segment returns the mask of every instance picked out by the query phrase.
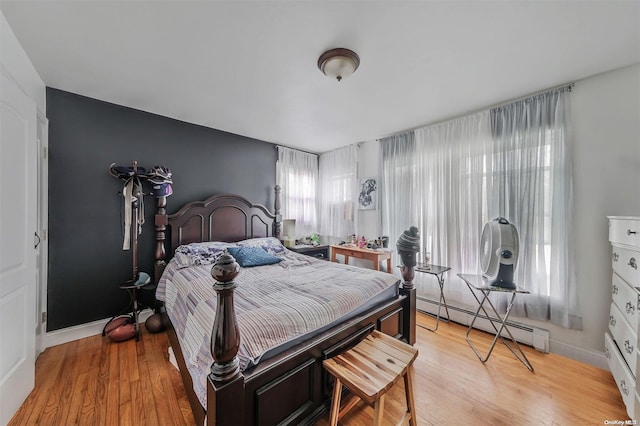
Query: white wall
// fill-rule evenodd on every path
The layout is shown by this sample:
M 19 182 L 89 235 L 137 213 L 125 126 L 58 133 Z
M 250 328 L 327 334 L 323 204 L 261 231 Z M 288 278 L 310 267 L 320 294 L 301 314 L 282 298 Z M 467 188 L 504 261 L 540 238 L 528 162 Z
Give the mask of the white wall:
M 604 348 L 604 333 L 608 326 L 610 295 L 611 267 L 607 215 L 640 215 L 640 64 L 602 74 L 576 82 L 571 95 L 571 102 L 574 149 L 573 161 L 574 179 L 574 200 L 575 258 L 583 323 L 583 331 L 568 330 L 550 323 L 511 318 L 550 331 L 550 351 L 577 359 L 603 366 L 602 355 Z M 359 176 L 379 175 L 378 142 L 362 143 L 359 154 Z M 379 235 L 377 211 L 359 211 L 359 234 L 371 237 Z
M 44 84 L 30 60 L 24 51 L 1 11 L 0 12 L 0 62 L 23 90 L 36 104 L 38 108 L 42 113 L 46 113 L 46 89 Z

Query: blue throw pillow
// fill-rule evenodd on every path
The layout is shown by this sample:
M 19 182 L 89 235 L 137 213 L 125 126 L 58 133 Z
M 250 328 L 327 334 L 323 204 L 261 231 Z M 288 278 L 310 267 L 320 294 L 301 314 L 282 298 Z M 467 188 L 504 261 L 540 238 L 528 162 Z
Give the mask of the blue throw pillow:
M 236 260 L 241 267 L 249 267 L 273 264 L 282 261 L 282 258 L 270 254 L 261 247 L 229 247 L 227 250 Z

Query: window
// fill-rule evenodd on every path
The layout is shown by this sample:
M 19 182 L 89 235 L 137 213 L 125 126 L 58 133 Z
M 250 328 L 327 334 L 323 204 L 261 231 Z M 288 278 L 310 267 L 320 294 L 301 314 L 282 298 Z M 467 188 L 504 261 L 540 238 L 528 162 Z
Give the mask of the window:
M 282 213 L 284 219 L 296 219 L 296 235 L 303 236 L 317 231 L 317 197 L 318 175 L 318 155 L 278 146 L 278 159 L 276 165 L 276 183 L 282 187 Z
M 320 224 L 319 232 L 323 235 L 344 239 L 351 234 L 357 233 L 357 215 L 355 211 L 355 202 L 358 196 L 357 185 L 357 145 L 352 145 L 347 147 L 335 150 L 321 155 L 319 160 L 320 170 L 320 194 L 319 198 Z
M 410 224 L 417 224 L 423 237 L 422 250 L 431 252 L 434 263 L 444 264 L 464 273 L 479 273 L 479 241 L 484 223 L 499 216 L 505 217 L 516 226 L 519 234 L 520 248 L 515 282 L 532 293 L 526 297 L 517 299 L 514 315 L 540 320 L 548 320 L 568 328 L 581 329 L 582 323 L 578 306 L 572 242 L 572 181 L 568 113 L 568 88 L 560 88 L 500 107 L 386 138 L 381 141 L 381 163 L 383 167 L 384 198 L 383 213 L 383 230 L 393 238 Z M 458 280 L 450 280 L 446 291 L 448 301 L 473 304 L 471 295 Z M 406 141 L 415 138 L 415 148 Z

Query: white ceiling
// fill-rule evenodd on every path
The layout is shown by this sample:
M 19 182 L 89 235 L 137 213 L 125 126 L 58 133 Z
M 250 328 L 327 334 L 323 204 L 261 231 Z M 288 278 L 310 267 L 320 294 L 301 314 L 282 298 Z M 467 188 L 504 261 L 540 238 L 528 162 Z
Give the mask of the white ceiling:
M 518 1 L 207 1 L 1 1 L 0 8 L 47 86 L 242 135 L 319 153 L 352 143 L 371 140 L 406 129 L 413 128 L 609 70 L 640 62 L 640 1 Z M 324 76 L 317 68 L 317 59 L 324 50 L 342 46 L 358 52 L 362 63 L 355 75 L 339 83 Z

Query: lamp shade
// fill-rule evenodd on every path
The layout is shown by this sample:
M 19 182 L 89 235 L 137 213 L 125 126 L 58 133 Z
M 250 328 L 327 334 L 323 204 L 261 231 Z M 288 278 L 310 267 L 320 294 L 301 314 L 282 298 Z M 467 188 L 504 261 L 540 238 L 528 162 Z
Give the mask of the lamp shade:
M 334 78 L 340 81 L 344 78 L 348 77 L 356 71 L 360 63 L 360 57 L 354 52 L 345 48 L 336 48 L 325 52 L 318 58 L 318 68 L 326 75 L 331 78 Z
M 296 228 L 296 220 L 294 219 L 285 219 L 281 222 L 283 222 L 283 235 L 286 237 L 291 237 L 295 238 L 296 234 L 295 230 Z

